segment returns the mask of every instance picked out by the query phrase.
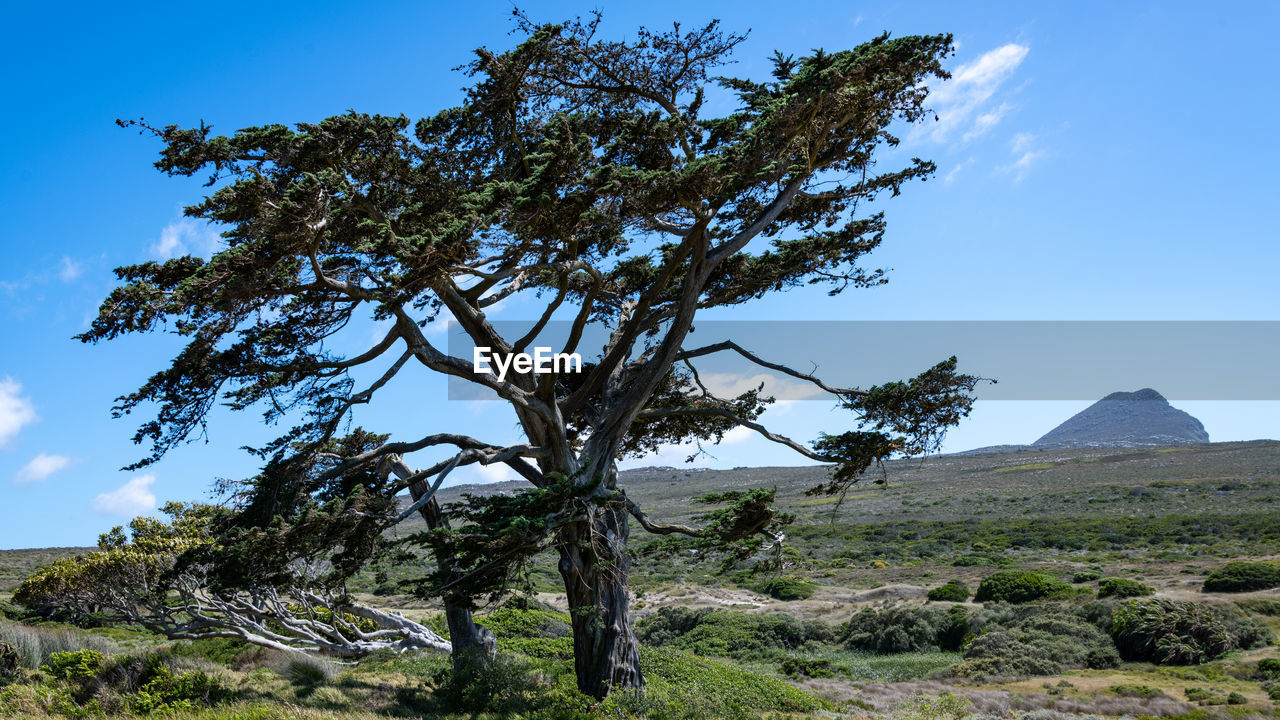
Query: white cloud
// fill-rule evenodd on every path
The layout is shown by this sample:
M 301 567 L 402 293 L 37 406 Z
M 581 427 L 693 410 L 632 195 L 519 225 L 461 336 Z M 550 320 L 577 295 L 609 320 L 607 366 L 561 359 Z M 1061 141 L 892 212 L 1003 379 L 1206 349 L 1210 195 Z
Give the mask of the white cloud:
M 944 184 L 949 185 L 954 183 L 963 170 L 974 163 L 974 158 L 971 157 L 960 163 L 959 163 L 946 174 L 943 179 Z
M 1045 156 L 1046 152 L 1035 148 L 1036 135 L 1029 133 L 1019 133 L 1011 140 L 1011 152 L 1016 158 L 1012 163 L 1001 167 L 1001 172 L 1012 173 L 1016 182 L 1020 182 L 1025 176 L 1031 166 Z
M 0 446 L 4 445 L 25 426 L 36 419 L 34 407 L 28 398 L 20 397 L 22 386 L 10 377 L 5 377 L 0 382 Z
M 58 272 L 60 279 L 64 282 L 70 282 L 80 277 L 83 271 L 81 264 L 64 255 L 59 264 Z
M 150 247 L 150 254 L 163 261 L 190 254 L 208 256 L 215 250 L 220 239 L 218 234 L 206 224 L 185 217 L 168 224 L 162 229 L 160 239 Z
M 821 395 L 823 391 L 812 383 L 765 373 L 746 375 L 731 373 L 705 373 L 701 377 L 706 387 L 715 395 L 722 397 L 735 397 L 758 387 L 763 383 L 763 394 L 777 399 L 796 400 L 811 398 Z
M 156 496 L 150 490 L 156 479 L 153 474 L 145 474 L 131 479 L 119 488 L 113 491 L 99 494 L 91 503 L 92 510 L 101 514 L 130 517 L 136 516 L 156 508 L 157 504 Z
M 67 467 L 71 461 L 70 457 L 59 455 L 51 455 L 41 452 L 17 471 L 13 479 L 19 483 L 41 482 L 54 473 Z
M 992 109 L 987 105 L 998 89 L 1014 72 L 1025 58 L 1029 50 L 1027 46 L 1011 43 L 985 53 L 975 61 L 962 65 L 954 71 L 951 78 L 930 88 L 930 103 L 939 121 L 916 127 L 912 134 L 913 139 L 928 138 L 936 142 L 946 142 L 959 132 L 965 142 L 984 133 L 997 125 L 1011 107 L 1005 102 Z

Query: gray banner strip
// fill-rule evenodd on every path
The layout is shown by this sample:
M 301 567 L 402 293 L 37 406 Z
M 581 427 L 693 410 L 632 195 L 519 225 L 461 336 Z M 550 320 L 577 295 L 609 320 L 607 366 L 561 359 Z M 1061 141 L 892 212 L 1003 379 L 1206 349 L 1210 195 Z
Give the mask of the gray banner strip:
M 1095 400 L 1114 391 L 1152 387 L 1171 400 L 1280 400 L 1280 321 L 700 321 L 684 346 L 690 349 L 730 339 L 764 359 L 817 375 L 831 385 L 862 387 L 911 377 L 954 354 L 962 371 L 998 380 L 998 384 L 980 386 L 977 397 L 986 400 Z M 721 352 L 694 360 L 700 375 L 719 392 L 734 393 L 763 382 L 778 400 L 832 400 L 810 384 L 769 371 L 733 353 Z M 448 397 L 457 400 L 496 399 L 490 391 L 465 379 L 450 378 Z M 584 362 L 596 361 L 608 334 L 603 328 L 591 328 L 578 348 Z M 550 322 L 533 345 L 560 350 L 569 328 L 569 322 Z M 474 343 L 452 322 L 448 331 L 448 351 L 471 362 Z M 505 338 L 519 338 L 533 322 L 499 321 L 492 323 Z

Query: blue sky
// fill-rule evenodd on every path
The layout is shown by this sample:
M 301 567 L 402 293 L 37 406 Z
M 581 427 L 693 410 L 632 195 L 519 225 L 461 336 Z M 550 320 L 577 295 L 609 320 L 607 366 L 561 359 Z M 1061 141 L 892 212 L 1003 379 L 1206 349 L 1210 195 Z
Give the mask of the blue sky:
M 937 161 L 938 176 L 883 204 L 890 230 L 872 264 L 893 269 L 887 286 L 833 298 L 801 291 L 735 311 L 734 320 L 1276 320 L 1280 149 L 1273 133 L 1280 102 L 1269 88 L 1278 68 L 1271 33 L 1280 17 L 1276 3 L 786 3 L 741 1 L 717 3 L 529 3 L 534 19 L 554 20 L 602 7 L 611 35 L 679 20 L 688 25 L 719 17 L 730 30 L 751 30 L 730 73 L 763 77 L 769 53 L 848 48 L 879 33 L 955 33 L 954 79 L 933 93 L 939 121 L 914 130 L 885 163 L 917 155 Z M 214 248 L 216 234 L 181 217 L 181 206 L 200 197 L 200 180 L 168 179 L 151 168 L 157 144 L 112 124 L 117 117 L 190 125 L 204 120 L 224 132 L 267 122 L 312 121 L 350 109 L 418 117 L 457 101 L 465 78 L 452 70 L 477 46 L 504 47 L 510 42 L 509 3 L 224 3 L 203 6 L 98 4 L 14 7 L 0 33 L 7 83 L 0 123 L 0 253 L 0 548 L 92 544 L 98 534 L 165 501 L 207 499 L 213 478 L 249 475 L 255 466 L 239 447 L 268 437 L 256 414 L 215 414 L 209 436 L 140 473 L 117 470 L 142 455 L 130 441 L 136 419 L 111 420 L 112 398 L 135 388 L 178 347 L 171 336 L 128 338 L 96 347 L 73 342 L 112 285 L 111 267 Z M 358 421 L 418 436 L 429 422 L 503 441 L 515 440 L 513 424 L 498 403 L 449 403 L 442 382 L 410 381 Z M 1077 400 L 985 402 L 949 437 L 948 450 L 1032 440 L 1089 403 Z M 1202 419 L 1215 441 L 1280 436 L 1280 402 L 1173 401 Z M 803 464 L 803 459 L 736 432 L 699 465 Z M 791 402 L 765 416 L 781 430 L 807 440 L 836 421 L 827 402 Z M 688 452 L 677 448 L 637 464 L 676 464 Z M 512 302 L 501 317 L 522 320 L 531 309 Z M 473 471 L 458 480 L 501 479 L 501 471 Z

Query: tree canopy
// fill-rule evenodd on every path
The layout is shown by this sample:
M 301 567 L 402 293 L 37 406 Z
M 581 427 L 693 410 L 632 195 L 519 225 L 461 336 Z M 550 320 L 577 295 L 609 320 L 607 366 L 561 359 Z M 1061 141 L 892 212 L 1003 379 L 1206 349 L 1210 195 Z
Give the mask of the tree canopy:
M 270 526 L 277 537 L 325 538 L 338 548 L 337 569 L 355 567 L 379 547 L 378 533 L 416 509 L 438 522 L 417 538 L 442 560 L 425 587 L 459 605 L 505 588 L 513 571 L 540 548 L 554 547 L 572 611 L 579 686 L 590 695 L 643 686 L 627 602 L 629 519 L 647 531 L 721 544 L 780 541 L 783 518 L 760 493 L 720 498 L 728 510 L 705 527 L 671 526 L 649 517 L 618 482 L 617 458 L 670 443 L 718 440 L 740 426 L 833 468 L 820 492 L 841 493 L 877 461 L 935 450 L 944 430 L 969 413 L 976 377 L 960 373 L 952 357 L 910 379 L 863 389 L 835 387 L 731 341 L 698 347 L 688 342 L 697 311 L 738 305 L 793 288 L 820 284 L 832 295 L 885 282 L 884 273 L 860 264 L 885 238 L 885 217 L 866 205 L 935 170 L 921 158 L 887 170 L 877 168 L 876 150 L 899 145 L 893 127 L 926 119 L 927 83 L 944 77 L 951 36 L 876 37 L 850 50 L 773 56 L 771 78 L 754 79 L 717 76 L 743 38 L 712 23 L 692 29 L 639 30 L 630 41 L 605 39 L 598 17 L 539 25 L 516 13 L 521 42 L 504 52 L 480 49 L 464 70 L 473 80 L 461 104 L 420 120 L 352 112 L 312 123 L 262 125 L 219 136 L 208 125 L 190 128 L 124 121 L 161 139 L 158 170 L 173 175 L 207 174 L 209 193 L 185 212 L 221 227 L 224 246 L 208 260 L 192 257 L 128 266 L 82 341 L 97 342 L 130 333 L 168 330 L 185 338 L 186 346 L 138 390 L 119 399 L 115 413 L 148 412 L 134 439 L 150 447 L 139 468 L 200 433 L 214 404 L 260 409 L 278 431 L 258 448 L 262 473 L 233 486 L 233 538 L 261 538 Z M 420 437 L 394 438 L 346 428 L 355 408 L 372 402 L 393 378 L 425 370 L 466 381 L 512 406 L 524 439 L 510 445 L 425 427 Z M 714 353 L 729 353 L 829 393 L 848 414 L 848 424 L 807 443 L 783 436 L 758 422 L 771 400 L 760 388 L 723 398 L 704 385 L 694 363 Z M 558 352 L 587 352 L 582 372 L 484 374 L 432 342 L 423 327 L 444 317 L 456 323 L 473 343 L 507 356 L 533 348 L 554 319 L 570 327 Z M 504 463 L 532 486 L 515 496 L 471 499 L 441 513 L 433 493 L 455 467 Z M 542 311 L 519 336 L 503 336 L 485 312 L 512 296 L 538 298 Z M 337 353 L 338 339 L 367 319 L 387 324 L 385 336 L 356 353 Z M 323 515 L 332 531 L 308 532 L 316 501 L 345 498 Z M 608 331 L 602 347 L 583 347 L 592 327 Z M 415 471 L 399 458 L 440 451 Z M 416 502 L 406 512 L 392 500 L 408 489 Z

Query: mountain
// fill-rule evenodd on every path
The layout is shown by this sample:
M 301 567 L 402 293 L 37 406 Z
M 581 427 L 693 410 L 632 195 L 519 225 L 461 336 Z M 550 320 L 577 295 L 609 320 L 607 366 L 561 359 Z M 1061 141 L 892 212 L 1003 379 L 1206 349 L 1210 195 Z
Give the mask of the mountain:
M 1209 442 L 1209 437 L 1200 421 L 1184 411 L 1173 408 L 1161 394 L 1149 387 L 1133 392 L 1117 392 L 1110 394 L 1064 422 L 1033 443 L 1031 449 L 1159 446 Z

